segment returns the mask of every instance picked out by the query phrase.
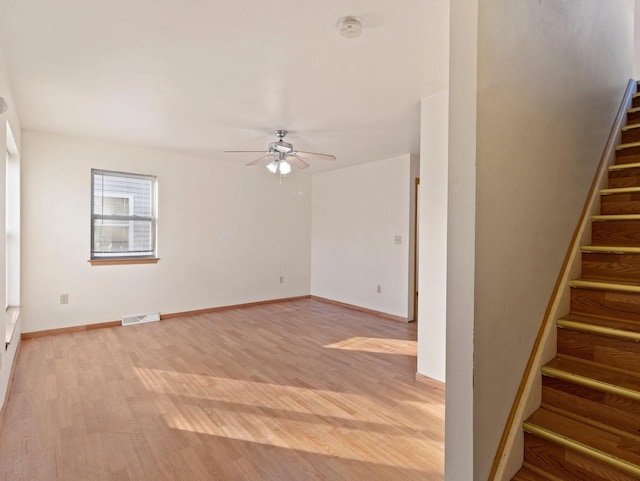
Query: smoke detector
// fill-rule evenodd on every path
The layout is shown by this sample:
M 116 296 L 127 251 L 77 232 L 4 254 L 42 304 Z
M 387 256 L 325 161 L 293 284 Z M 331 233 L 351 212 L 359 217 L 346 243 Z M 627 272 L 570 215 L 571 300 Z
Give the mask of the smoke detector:
M 356 17 L 351 16 L 347 16 L 340 19 L 337 25 L 341 35 L 346 38 L 355 38 L 361 35 L 362 29 L 361 21 Z

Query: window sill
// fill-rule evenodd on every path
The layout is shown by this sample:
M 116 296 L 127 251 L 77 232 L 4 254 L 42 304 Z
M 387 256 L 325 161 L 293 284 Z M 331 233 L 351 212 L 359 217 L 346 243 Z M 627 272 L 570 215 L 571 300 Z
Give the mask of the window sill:
M 91 259 L 88 261 L 92 266 L 109 265 L 139 264 L 153 264 L 157 263 L 160 259 L 155 257 L 153 258 L 119 258 Z

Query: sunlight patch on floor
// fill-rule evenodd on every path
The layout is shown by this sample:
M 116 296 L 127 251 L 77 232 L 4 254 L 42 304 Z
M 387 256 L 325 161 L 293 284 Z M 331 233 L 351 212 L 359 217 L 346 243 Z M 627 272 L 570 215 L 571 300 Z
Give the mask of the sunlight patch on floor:
M 182 401 L 172 400 L 173 408 L 158 413 L 169 428 L 190 432 L 347 459 L 409 469 L 424 469 L 424 461 L 404 453 L 418 448 L 436 452 L 441 448 L 441 440 L 430 439 L 415 425 L 417 415 L 422 421 L 429 416 L 428 407 L 413 401 L 408 413 L 389 410 L 388 401 L 378 402 L 372 397 L 351 393 L 309 388 L 145 368 L 134 368 L 145 390 L 170 396 L 183 397 Z M 367 423 L 366 416 L 375 411 L 383 423 Z M 393 447 L 393 455 L 389 456 L 389 439 Z
M 442 438 L 444 441 L 444 424 L 445 408 L 444 404 L 435 402 L 433 403 L 427 403 L 420 401 L 403 400 L 399 402 L 402 406 L 413 408 L 422 412 L 424 412 L 425 416 L 431 416 L 435 419 L 439 419 L 443 427 L 442 432 Z
M 240 398 L 245 404 L 253 406 L 302 412 L 312 412 L 319 415 L 344 417 L 351 419 L 357 418 L 353 412 L 357 410 L 339 406 L 358 406 L 358 409 L 379 409 L 376 403 L 366 396 L 356 394 L 270 383 L 194 374 L 145 368 L 133 368 L 146 390 L 172 395 L 229 402 L 237 402 Z
M 225 411 L 209 411 L 193 405 L 182 405 L 179 413 L 163 415 L 168 427 L 188 432 L 196 433 L 305 452 L 330 456 L 334 458 L 380 464 L 385 466 L 419 470 L 424 468 L 424 460 L 418 460 L 403 454 L 404 450 L 418 446 L 422 449 L 429 450 L 441 449 L 440 441 L 425 438 L 418 440 L 401 435 L 391 435 L 337 428 L 327 425 L 308 427 L 299 422 L 266 417 L 258 414 L 252 415 L 243 414 L 239 417 L 236 413 Z M 386 443 L 392 438 L 394 455 L 390 456 L 388 444 L 384 447 L 383 436 Z
M 323 347 L 328 348 L 348 350 L 378 353 L 407 355 L 412 356 L 416 356 L 417 348 L 417 342 L 410 340 L 392 339 L 365 337 L 353 337 L 348 339 L 324 346 Z

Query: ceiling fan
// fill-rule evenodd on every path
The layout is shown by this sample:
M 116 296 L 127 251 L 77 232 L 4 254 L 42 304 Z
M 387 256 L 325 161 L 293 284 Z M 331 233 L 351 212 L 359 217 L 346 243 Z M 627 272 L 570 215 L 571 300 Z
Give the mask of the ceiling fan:
M 307 169 L 310 165 L 305 161 L 315 159 L 335 161 L 337 159 L 334 155 L 294 150 L 293 145 L 283 140 L 289 131 L 280 129 L 273 132 L 278 138 L 278 140 L 270 143 L 267 151 L 223 151 L 226 153 L 260 153 L 264 155 L 246 164 L 248 166 L 253 166 L 271 160 L 266 166 L 268 170 L 274 174 L 278 172 L 283 175 L 288 175 L 291 171 L 293 166 L 300 169 Z

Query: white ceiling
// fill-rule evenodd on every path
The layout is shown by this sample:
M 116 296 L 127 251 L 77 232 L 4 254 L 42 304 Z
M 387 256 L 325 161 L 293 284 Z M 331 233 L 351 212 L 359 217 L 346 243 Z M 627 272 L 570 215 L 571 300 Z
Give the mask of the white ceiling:
M 0 0 L 0 39 L 23 128 L 198 155 L 243 163 L 253 158 L 223 154 L 222 150 L 260 150 L 275 139 L 272 130 L 285 127 L 296 149 L 337 154 L 338 162 L 315 161 L 311 172 L 419 152 L 419 99 L 447 87 L 448 0 L 234 0 Z M 335 22 L 344 15 L 356 15 L 362 19 L 363 34 L 353 41 L 340 36 Z

